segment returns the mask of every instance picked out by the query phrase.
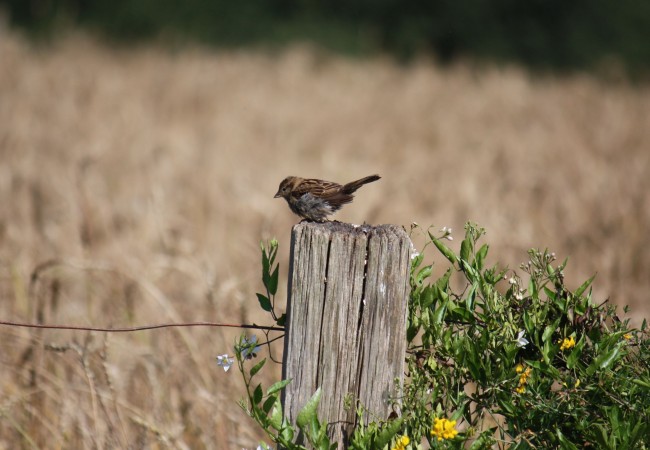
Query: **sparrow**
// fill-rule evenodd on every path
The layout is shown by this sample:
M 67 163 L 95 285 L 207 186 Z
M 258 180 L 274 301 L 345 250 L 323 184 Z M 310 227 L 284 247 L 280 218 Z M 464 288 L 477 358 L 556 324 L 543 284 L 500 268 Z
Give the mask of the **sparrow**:
M 345 204 L 352 202 L 354 192 L 362 186 L 380 179 L 379 175 L 371 175 L 343 185 L 333 182 L 317 179 L 308 179 L 292 176 L 285 178 L 280 184 L 274 198 L 285 198 L 292 212 L 304 219 L 319 222 L 325 221 L 327 217 L 337 211 Z

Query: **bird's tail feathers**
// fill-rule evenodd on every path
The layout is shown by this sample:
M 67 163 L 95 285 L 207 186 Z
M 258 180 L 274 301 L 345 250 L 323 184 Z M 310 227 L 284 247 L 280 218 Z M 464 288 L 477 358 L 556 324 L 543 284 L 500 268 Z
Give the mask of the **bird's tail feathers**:
M 350 182 L 344 185 L 342 191 L 348 194 L 350 194 L 354 192 L 358 189 L 363 185 L 369 183 L 379 180 L 381 177 L 378 175 L 372 175 L 360 179 L 355 181 Z

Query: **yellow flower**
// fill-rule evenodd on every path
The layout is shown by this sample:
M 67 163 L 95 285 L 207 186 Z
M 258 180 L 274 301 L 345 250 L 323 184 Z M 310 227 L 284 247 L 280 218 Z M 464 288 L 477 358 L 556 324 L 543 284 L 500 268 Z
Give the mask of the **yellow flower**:
M 410 439 L 407 435 L 403 435 L 397 439 L 396 445 L 392 447 L 392 450 L 405 450 L 406 446 L 410 444 Z
M 623 335 L 623 338 L 626 340 L 630 340 L 632 337 L 633 336 L 629 333 L 625 333 L 627 334 Z
M 532 372 L 532 368 L 527 366 L 524 370 L 524 366 L 522 364 L 518 364 L 515 369 L 517 373 L 520 373 L 519 380 L 519 386 L 514 390 L 518 393 L 521 394 L 525 392 L 525 386 Z
M 530 376 L 531 372 L 532 374 L 532 369 L 529 367 L 528 366 L 520 376 L 520 384 L 525 384 Z
M 571 348 L 575 346 L 576 342 L 573 336 L 570 336 L 570 338 L 564 338 L 561 342 L 560 350 L 563 351 Z
M 580 379 L 576 379 L 575 383 L 574 388 L 578 388 L 580 384 Z
M 444 439 L 453 439 L 459 432 L 454 428 L 456 425 L 456 420 L 450 421 L 445 418 L 441 419 L 436 417 L 434 420 L 433 428 L 431 431 L 431 436 L 437 437 L 438 441 L 442 441 Z

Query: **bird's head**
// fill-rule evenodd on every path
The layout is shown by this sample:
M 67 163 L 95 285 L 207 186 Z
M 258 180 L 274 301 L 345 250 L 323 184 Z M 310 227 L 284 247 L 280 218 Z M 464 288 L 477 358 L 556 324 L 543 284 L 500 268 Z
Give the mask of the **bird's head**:
M 283 180 L 280 184 L 277 192 L 273 198 L 288 198 L 293 189 L 300 181 L 300 177 L 289 176 Z

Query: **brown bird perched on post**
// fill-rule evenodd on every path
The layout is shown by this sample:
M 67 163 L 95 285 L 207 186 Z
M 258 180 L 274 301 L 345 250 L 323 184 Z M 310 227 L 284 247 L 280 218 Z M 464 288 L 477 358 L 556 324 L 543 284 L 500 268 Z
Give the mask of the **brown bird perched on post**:
M 316 179 L 307 179 L 291 176 L 287 177 L 280 183 L 279 188 L 274 198 L 285 198 L 292 212 L 305 219 L 320 222 L 324 221 L 326 217 L 337 211 L 345 204 L 352 202 L 354 192 L 362 186 L 380 179 L 379 175 L 371 175 L 343 185 L 328 181 Z

